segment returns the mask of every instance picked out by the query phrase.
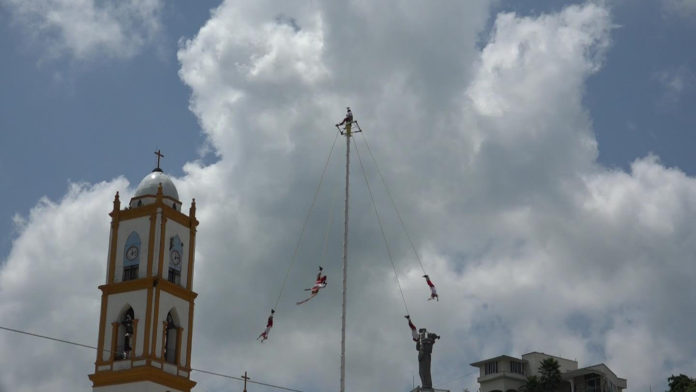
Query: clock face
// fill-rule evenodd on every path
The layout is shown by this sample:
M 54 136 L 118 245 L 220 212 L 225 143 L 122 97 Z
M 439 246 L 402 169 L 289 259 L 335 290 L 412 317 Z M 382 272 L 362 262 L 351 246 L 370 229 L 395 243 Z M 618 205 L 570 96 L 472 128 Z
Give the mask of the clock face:
M 137 246 L 133 245 L 128 248 L 126 252 L 126 258 L 131 261 L 137 258 L 139 253 L 139 250 Z
M 172 250 L 170 253 L 170 257 L 172 264 L 176 266 L 180 265 L 181 261 L 181 257 L 180 253 L 176 250 Z

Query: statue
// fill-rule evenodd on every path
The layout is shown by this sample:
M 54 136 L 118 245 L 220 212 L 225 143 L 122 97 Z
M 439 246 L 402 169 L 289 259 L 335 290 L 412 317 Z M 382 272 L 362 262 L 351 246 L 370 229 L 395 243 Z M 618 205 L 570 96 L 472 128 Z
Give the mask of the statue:
M 432 348 L 435 340 L 441 337 L 434 333 L 428 333 L 425 328 L 420 328 L 418 340 L 416 343 L 416 348 L 418 351 L 419 373 L 423 390 L 432 390 L 431 369 L 431 360 Z

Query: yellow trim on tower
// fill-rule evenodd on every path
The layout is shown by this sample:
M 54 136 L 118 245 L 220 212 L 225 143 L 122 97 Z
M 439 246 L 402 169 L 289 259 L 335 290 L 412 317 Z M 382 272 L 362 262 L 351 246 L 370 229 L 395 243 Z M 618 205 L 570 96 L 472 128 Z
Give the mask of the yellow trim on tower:
M 107 279 L 107 283 L 114 282 L 115 280 L 115 271 L 116 257 L 118 238 L 119 227 L 118 214 L 116 214 L 116 218 L 112 219 L 111 227 L 110 240 L 110 246 L 108 258 L 108 264 L 107 268 L 108 272 Z
M 142 278 L 123 282 L 112 283 L 99 286 L 99 289 L 102 290 L 103 294 L 109 295 L 119 293 L 144 289 L 152 286 L 155 279 L 151 277 Z
M 150 277 L 153 275 L 152 266 L 154 255 L 155 235 L 155 231 L 157 219 L 157 214 L 155 212 L 150 215 L 149 221 L 150 219 L 150 227 L 148 241 L 147 269 L 147 276 Z
M 190 234 L 189 239 L 189 253 L 187 269 L 187 274 L 186 287 L 188 290 L 192 290 L 193 275 L 194 269 L 193 267 L 195 255 L 196 225 L 197 223 L 194 218 L 191 222 L 191 225 L 189 225 L 189 230 Z
M 128 208 L 121 211 L 121 220 L 128 220 L 136 218 L 144 217 L 151 214 L 156 211 L 158 206 L 154 203 L 148 204 L 140 207 Z
M 180 361 L 181 355 L 181 343 L 182 339 L 183 329 L 182 327 L 178 327 L 177 330 L 177 337 L 175 357 L 175 363 L 177 367 L 177 370 L 181 365 Z
M 114 278 L 116 245 L 117 245 L 120 211 L 120 204 L 119 193 L 117 192 L 114 199 L 112 211 L 108 214 L 112 217 L 111 223 L 110 244 L 107 266 L 107 283 L 113 282 Z
M 100 319 L 99 326 L 98 338 L 97 355 L 97 359 L 95 363 L 95 370 L 100 364 L 104 364 L 103 353 L 104 355 L 104 338 L 106 321 L 107 303 L 107 299 L 106 295 L 102 292 L 101 301 Z
M 160 242 L 158 262 L 158 271 L 157 275 L 164 279 L 163 268 L 163 263 L 165 250 L 165 246 L 166 240 L 165 242 L 166 226 L 167 219 L 165 214 L 161 214 L 160 231 Z
M 131 363 L 136 358 L 137 340 L 137 327 L 139 319 L 134 319 L 132 322 L 133 333 L 132 338 L 132 342 L 131 346 L 132 348 Z
M 152 303 L 153 286 L 155 282 L 153 278 L 153 284 L 148 286 L 147 294 L 147 298 L 145 328 L 144 337 L 143 352 L 143 356 L 148 358 L 147 363 L 149 366 L 150 362 L 149 357 L 152 355 L 149 346 L 151 321 L 152 307 L 151 305 Z
M 193 318 L 194 306 L 193 299 L 189 303 L 188 325 L 187 336 L 187 349 L 186 362 L 185 367 L 190 370 L 191 364 L 192 339 Z
M 185 300 L 191 302 L 196 298 L 198 294 L 192 291 L 186 289 L 165 279 L 161 279 L 159 283 L 160 289 L 163 291 Z
M 191 390 L 196 384 L 196 382 L 184 377 L 168 373 L 160 369 L 148 366 L 141 366 L 129 369 L 119 370 L 121 371 L 99 372 L 89 375 L 94 387 L 98 387 L 138 382 L 149 381 L 167 386 L 167 387 L 187 392 Z
M 111 351 L 109 357 L 109 363 L 111 366 L 112 371 L 113 369 L 113 363 L 115 359 L 115 355 L 117 351 L 118 334 L 118 330 L 119 322 L 112 322 L 112 330 Z
M 153 356 L 156 356 L 156 342 L 158 318 L 159 314 L 160 290 L 158 286 L 154 288 L 155 293 L 154 304 L 153 320 L 151 325 L 156 329 L 152 333 L 153 338 L 152 343 L 151 352 Z

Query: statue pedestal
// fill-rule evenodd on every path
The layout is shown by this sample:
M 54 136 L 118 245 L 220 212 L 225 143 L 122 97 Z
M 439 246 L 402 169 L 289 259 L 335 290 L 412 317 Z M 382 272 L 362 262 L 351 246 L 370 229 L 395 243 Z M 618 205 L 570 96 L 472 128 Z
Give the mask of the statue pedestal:
M 412 392 L 450 392 L 449 390 L 434 388 L 423 388 L 419 386 L 409 391 Z

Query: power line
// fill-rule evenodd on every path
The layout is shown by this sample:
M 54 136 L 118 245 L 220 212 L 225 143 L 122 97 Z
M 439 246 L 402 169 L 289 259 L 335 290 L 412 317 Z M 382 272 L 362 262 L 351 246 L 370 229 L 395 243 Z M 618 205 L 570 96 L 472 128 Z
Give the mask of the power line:
M 62 343 L 95 350 L 99 350 L 97 347 L 71 341 L 38 334 L 2 326 L 0 326 L 0 329 L 15 333 L 27 335 L 33 337 L 54 341 Z M 237 377 L 221 373 L 200 369 L 191 368 L 191 371 L 232 379 L 240 381 L 244 381 L 241 377 Z M 246 382 L 278 389 L 295 392 L 302 392 L 304 391 L 257 381 L 249 380 Z M 111 352 L 111 350 L 104 349 L 105 352 Z
M 236 380 L 240 381 L 244 381 L 243 378 L 214 372 L 198 369 L 191 368 L 192 371 L 196 371 L 202 373 Z M 261 382 L 253 381 L 250 379 L 248 379 L 247 382 L 259 385 L 266 386 L 278 389 L 289 391 L 298 392 L 302 392 L 302 391 L 290 388 L 275 385 Z
M 98 350 L 97 347 L 87 345 L 66 340 L 51 337 L 28 332 L 20 330 L 10 328 L 2 326 L 0 326 L 0 329 L 6 330 L 12 332 L 23 334 L 31 336 L 59 342 L 73 345 L 91 349 Z M 110 350 L 103 350 L 108 352 Z

